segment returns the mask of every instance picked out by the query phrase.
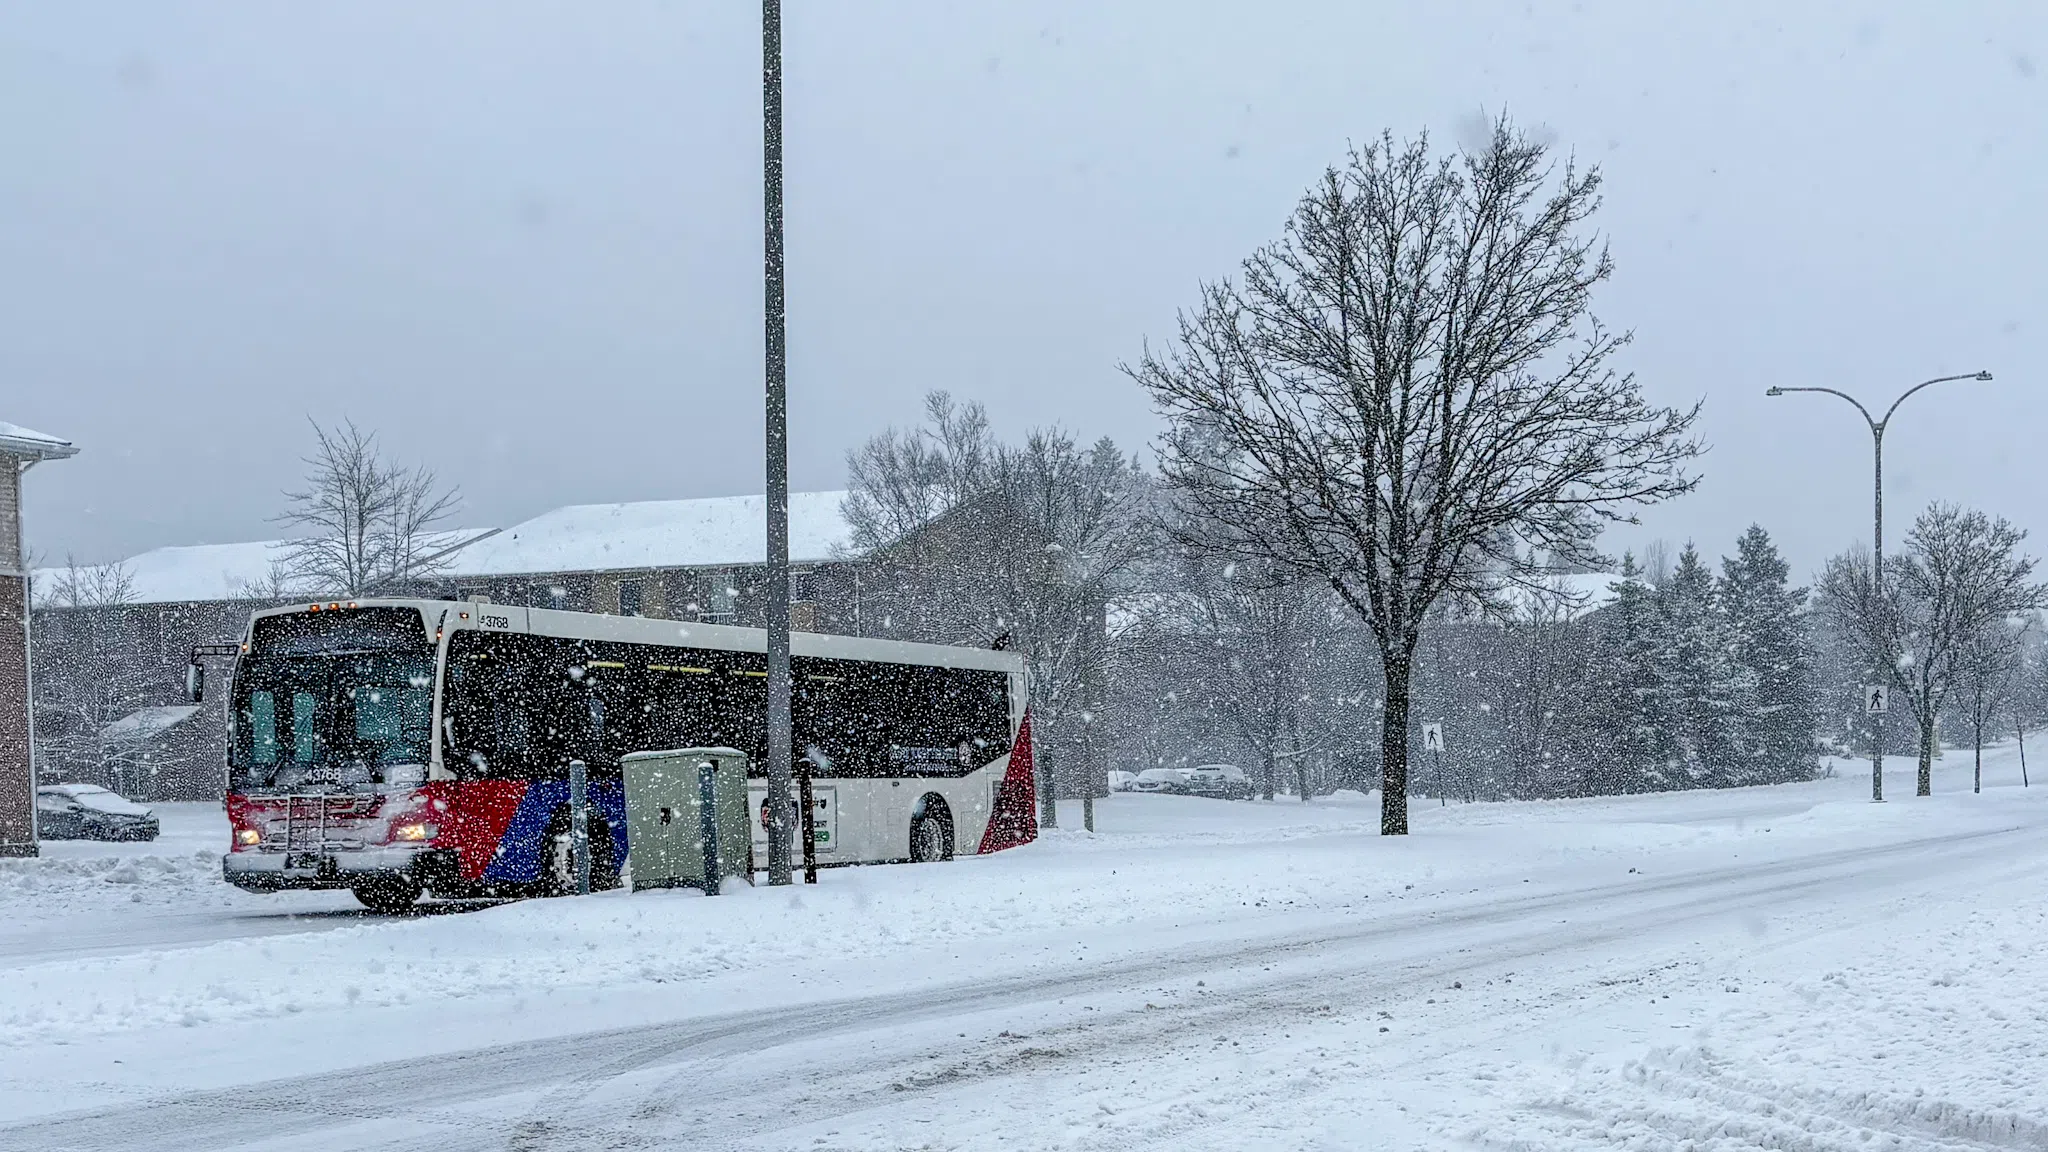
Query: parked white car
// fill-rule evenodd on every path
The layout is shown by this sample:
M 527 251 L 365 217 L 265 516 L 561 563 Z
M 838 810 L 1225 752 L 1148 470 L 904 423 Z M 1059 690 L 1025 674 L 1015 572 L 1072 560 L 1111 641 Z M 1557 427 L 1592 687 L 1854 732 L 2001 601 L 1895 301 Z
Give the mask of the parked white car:
M 1120 770 L 1111 770 L 1108 774 L 1108 790 L 1113 793 L 1132 790 L 1131 786 L 1138 777 L 1137 773 Z
M 1168 768 L 1152 768 L 1139 772 L 1128 788 L 1131 792 L 1184 793 L 1186 789 L 1186 775 L 1183 770 Z
M 1187 773 L 1186 789 L 1190 794 L 1230 799 L 1249 799 L 1253 794 L 1252 785 L 1243 771 L 1235 766 L 1226 764 L 1208 764 L 1194 767 Z

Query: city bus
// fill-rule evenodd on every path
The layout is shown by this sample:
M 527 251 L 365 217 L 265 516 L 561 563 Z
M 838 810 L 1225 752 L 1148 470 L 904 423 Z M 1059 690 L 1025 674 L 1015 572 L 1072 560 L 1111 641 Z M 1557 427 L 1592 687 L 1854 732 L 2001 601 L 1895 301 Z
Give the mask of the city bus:
M 349 888 L 369 909 L 402 911 L 426 894 L 444 898 L 547 895 L 572 891 L 568 764 L 585 762 L 593 887 L 615 886 L 630 863 L 620 758 L 633 751 L 732 746 L 751 755 L 756 858 L 765 864 L 765 631 L 750 628 L 446 600 L 375 599 L 298 605 L 255 612 L 238 646 L 228 688 L 227 808 L 232 840 L 222 862 L 226 880 L 250 892 Z M 1015 652 L 797 632 L 792 637 L 792 747 L 813 775 L 815 859 L 823 866 L 946 859 L 1027 844 L 1036 834 L 1026 667 Z M 198 699 L 205 679 L 196 653 L 188 686 Z

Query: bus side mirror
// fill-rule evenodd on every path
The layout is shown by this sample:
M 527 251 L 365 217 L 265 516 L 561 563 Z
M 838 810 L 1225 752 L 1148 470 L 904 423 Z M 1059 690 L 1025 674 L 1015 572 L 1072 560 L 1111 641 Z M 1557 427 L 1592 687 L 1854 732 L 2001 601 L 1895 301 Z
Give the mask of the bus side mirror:
M 187 665 L 185 681 L 185 689 L 188 700 L 193 703 L 201 703 L 203 698 L 205 674 L 203 665 L 195 661 Z

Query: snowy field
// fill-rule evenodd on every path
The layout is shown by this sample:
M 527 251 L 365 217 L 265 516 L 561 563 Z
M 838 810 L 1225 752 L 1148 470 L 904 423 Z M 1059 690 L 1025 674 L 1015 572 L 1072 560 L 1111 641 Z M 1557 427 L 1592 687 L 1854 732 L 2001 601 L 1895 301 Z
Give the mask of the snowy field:
M 1062 828 L 1023 850 L 945 864 L 827 871 L 816 888 L 536 901 L 393 919 L 359 914 L 347 894 L 242 895 L 217 880 L 224 819 L 209 805 L 164 808 L 165 836 L 153 845 L 52 844 L 48 858 L 0 866 L 0 1148 L 869 1149 L 2048 1149 L 2048 787 L 2020 789 L 2015 748 L 1989 754 L 1984 795 L 1970 795 L 1968 753 L 1949 752 L 1932 799 L 1913 798 L 1910 762 L 1891 762 L 1885 806 L 1868 804 L 1867 764 L 1841 762 L 1841 778 L 1778 788 L 1529 804 L 1415 805 L 1415 836 L 1380 839 L 1373 798 L 1259 804 L 1125 794 L 1099 805 L 1096 835 Z

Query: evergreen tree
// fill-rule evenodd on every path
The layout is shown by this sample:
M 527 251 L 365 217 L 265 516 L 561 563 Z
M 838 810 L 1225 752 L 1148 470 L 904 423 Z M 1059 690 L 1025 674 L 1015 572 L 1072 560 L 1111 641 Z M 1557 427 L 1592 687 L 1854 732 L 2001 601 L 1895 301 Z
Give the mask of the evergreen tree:
M 1722 574 L 1716 593 L 1730 632 L 1736 662 L 1754 683 L 1755 707 L 1749 714 L 1749 762 L 1741 767 L 1739 783 L 1771 783 L 1810 779 L 1818 772 L 1816 734 L 1819 721 L 1811 651 L 1803 611 L 1809 590 L 1788 587 L 1789 568 L 1764 529 L 1753 524 L 1738 541 L 1736 556 L 1722 559 Z
M 1604 738 L 1605 746 L 1596 752 L 1588 748 L 1586 791 L 1597 795 L 1651 790 L 1663 786 L 1671 750 L 1663 704 L 1665 693 L 1659 663 L 1659 629 L 1654 590 L 1647 584 L 1632 555 L 1624 555 L 1621 578 L 1611 586 L 1615 598 L 1601 616 L 1601 634 L 1588 708 L 1594 713 L 1586 727 Z
M 1689 542 L 1670 576 L 1657 591 L 1658 653 L 1662 684 L 1661 703 L 1674 753 L 1667 787 L 1724 787 L 1745 782 L 1742 771 L 1754 757 L 1750 719 L 1756 706 L 1757 677 L 1736 659 L 1731 626 L 1715 593 L 1713 577 Z

